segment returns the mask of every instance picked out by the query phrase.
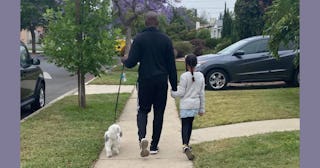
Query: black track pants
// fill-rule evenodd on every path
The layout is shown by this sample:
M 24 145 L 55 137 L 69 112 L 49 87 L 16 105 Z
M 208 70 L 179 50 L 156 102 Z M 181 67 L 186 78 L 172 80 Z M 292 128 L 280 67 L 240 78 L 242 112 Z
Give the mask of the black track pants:
M 168 78 L 165 76 L 158 76 L 148 80 L 139 81 L 137 86 L 138 90 L 138 108 L 137 121 L 139 141 L 146 136 L 146 129 L 148 117 L 148 114 L 151 110 L 152 104 L 153 106 L 154 113 L 153 128 L 152 139 L 150 149 L 156 149 L 159 142 L 162 129 L 164 112 L 166 105 L 167 98 L 168 82 Z

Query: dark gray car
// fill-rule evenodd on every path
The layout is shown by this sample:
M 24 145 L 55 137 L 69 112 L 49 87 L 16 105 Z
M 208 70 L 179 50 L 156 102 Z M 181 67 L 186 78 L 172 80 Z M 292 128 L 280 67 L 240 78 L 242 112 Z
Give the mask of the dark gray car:
M 198 63 L 196 70 L 201 72 L 205 75 L 206 88 L 213 90 L 226 89 L 228 82 L 248 82 L 271 81 L 285 81 L 290 84 L 299 85 L 299 66 L 294 65 L 294 57 L 296 56 L 296 52 L 290 46 L 280 46 L 279 51 L 280 58 L 278 60 L 271 56 L 271 54 L 268 49 L 268 44 L 269 36 L 255 36 L 241 40 L 227 47 L 216 54 L 211 54 L 200 56 L 198 58 Z
M 25 45 L 21 42 L 20 43 L 20 72 L 21 84 L 20 82 L 21 88 L 21 108 L 30 105 L 33 110 L 37 110 L 45 105 L 45 82 L 43 73 L 40 67 L 38 66 L 40 63 L 39 59 L 35 58 L 31 58 L 29 53 Z

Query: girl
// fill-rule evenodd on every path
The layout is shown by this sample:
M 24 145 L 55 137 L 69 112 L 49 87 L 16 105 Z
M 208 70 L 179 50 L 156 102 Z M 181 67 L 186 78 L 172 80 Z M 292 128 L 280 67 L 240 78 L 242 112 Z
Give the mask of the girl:
M 201 117 L 204 113 L 205 101 L 205 94 L 204 89 L 205 85 L 203 73 L 199 72 L 194 72 L 195 67 L 197 64 L 197 59 L 195 55 L 187 55 L 185 59 L 186 67 L 187 71 L 182 74 L 180 78 L 180 82 L 177 91 L 171 91 L 171 96 L 175 98 L 180 96 L 180 115 L 182 126 L 181 134 L 182 134 L 183 151 L 187 156 L 189 160 L 193 160 L 194 156 L 191 152 L 191 148 L 189 146 L 189 142 L 192 130 L 192 126 L 195 115 L 199 114 Z

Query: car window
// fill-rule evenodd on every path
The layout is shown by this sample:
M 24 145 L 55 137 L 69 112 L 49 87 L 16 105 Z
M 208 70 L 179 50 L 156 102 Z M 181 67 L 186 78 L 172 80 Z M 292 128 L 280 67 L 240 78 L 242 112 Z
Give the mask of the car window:
M 217 53 L 218 54 L 230 54 L 234 52 L 235 52 L 235 50 L 246 43 L 247 43 L 247 40 L 241 40 L 225 48 Z
M 289 42 L 286 46 L 283 42 L 281 43 L 280 43 L 279 47 L 279 51 L 290 50 L 294 50 L 294 46 L 293 42 Z
M 241 48 L 239 49 L 242 50 L 243 50 L 245 54 L 251 54 L 256 53 L 258 45 L 257 41 L 253 41 L 255 42 L 252 42 L 248 44 Z
M 26 67 L 30 65 L 30 58 L 25 47 L 24 46 L 20 46 L 20 63 L 21 67 Z
M 268 41 L 267 39 L 263 39 L 265 40 L 261 40 L 257 42 L 257 49 L 256 53 L 258 53 L 269 52 Z

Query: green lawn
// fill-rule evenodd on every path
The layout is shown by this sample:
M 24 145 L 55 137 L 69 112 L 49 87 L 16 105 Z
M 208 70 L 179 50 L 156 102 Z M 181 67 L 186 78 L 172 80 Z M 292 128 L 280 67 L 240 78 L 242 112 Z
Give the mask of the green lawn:
M 116 99 L 116 94 L 104 94 L 100 95 L 87 95 L 87 108 L 83 110 L 78 107 L 77 96 L 69 96 L 57 102 L 53 105 L 45 109 L 38 114 L 20 124 L 20 148 L 21 168 L 47 168 L 68 167 L 79 168 L 90 167 L 96 159 L 98 159 L 99 154 L 103 148 L 104 143 L 103 135 L 109 125 L 113 123 L 114 117 L 114 106 Z M 130 95 L 131 94 L 121 94 L 119 98 L 118 115 L 119 116 Z
M 295 118 L 299 118 L 299 88 L 278 88 L 274 89 L 266 89 L 244 90 L 235 90 L 213 91 L 205 91 L 206 103 L 205 105 L 206 113 L 203 117 L 196 117 L 194 124 L 194 128 L 200 128 L 244 122 L 250 121 L 254 121 L 274 119 Z M 179 102 L 176 101 L 178 107 Z
M 107 74 L 102 74 L 101 77 L 98 77 L 93 81 L 89 84 L 106 85 L 119 85 L 120 75 L 122 71 L 122 66 L 118 65 L 110 72 L 105 73 Z M 135 85 L 137 81 L 138 75 L 137 70 L 138 72 L 139 65 L 137 65 L 133 68 L 129 69 L 130 68 L 125 68 L 124 71 L 127 81 L 126 82 L 122 82 L 123 85 Z M 180 77 L 180 76 L 184 71 L 185 73 L 185 66 L 184 62 L 176 62 L 176 66 L 178 75 L 178 81 Z
M 279 132 L 260 135 L 256 135 L 248 137 L 244 137 L 227 139 L 217 141 L 209 142 L 193 145 L 193 152 L 196 157 L 194 161 L 194 168 L 246 168 L 250 167 L 255 168 L 299 168 L 299 147 L 300 143 L 299 138 L 300 136 L 299 131 L 293 131 L 291 132 Z
M 90 82 L 90 84 L 94 85 L 117 85 L 120 83 L 120 79 L 121 71 L 112 71 L 105 74 L 102 74 L 101 77 L 97 77 L 94 81 Z M 135 85 L 137 81 L 138 73 L 133 71 L 126 71 L 128 70 L 124 71 L 127 81 L 122 81 L 121 85 Z

